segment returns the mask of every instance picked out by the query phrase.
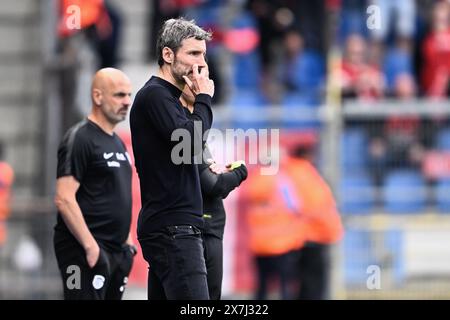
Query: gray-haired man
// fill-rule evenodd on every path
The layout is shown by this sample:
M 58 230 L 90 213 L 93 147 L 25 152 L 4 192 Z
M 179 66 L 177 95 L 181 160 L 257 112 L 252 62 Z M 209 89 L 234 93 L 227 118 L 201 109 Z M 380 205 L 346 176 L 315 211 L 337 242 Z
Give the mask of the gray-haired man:
M 214 93 L 214 82 L 209 79 L 207 65 L 205 60 L 206 42 L 212 35 L 199 27 L 193 22 L 181 18 L 167 20 L 162 27 L 157 42 L 158 63 L 160 67 L 158 75 L 151 78 L 137 94 L 131 111 L 130 122 L 135 163 L 140 180 L 142 206 L 138 223 L 138 237 L 144 257 L 149 264 L 148 299 L 209 299 L 202 240 L 200 230 L 203 226 L 201 190 L 197 166 L 194 162 L 195 153 L 202 153 L 202 148 L 195 147 L 194 139 L 202 136 L 212 125 L 211 99 Z M 172 141 L 172 133 L 178 129 L 183 129 L 190 134 L 190 149 L 181 151 L 190 153 L 189 160 L 179 163 L 171 158 L 173 149 L 180 141 Z M 186 83 L 196 96 L 192 117 L 187 118 L 179 99 Z M 202 121 L 201 133 L 194 125 L 194 121 Z

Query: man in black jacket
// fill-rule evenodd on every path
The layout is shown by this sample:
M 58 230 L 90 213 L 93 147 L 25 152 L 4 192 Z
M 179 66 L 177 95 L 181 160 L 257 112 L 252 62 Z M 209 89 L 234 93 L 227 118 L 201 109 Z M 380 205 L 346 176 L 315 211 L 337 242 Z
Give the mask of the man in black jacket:
M 202 231 L 204 246 L 204 254 L 207 271 L 207 278 L 209 294 L 211 300 L 220 300 L 223 274 L 223 236 L 226 219 L 226 215 L 222 199 L 225 199 L 231 191 L 240 185 L 247 177 L 247 169 L 243 161 L 237 161 L 231 164 L 227 165 L 225 171 L 221 170 L 216 164 L 207 146 L 204 144 L 202 162 L 198 167 L 203 201 L 203 217 L 205 222 Z M 180 100 L 185 108 L 186 114 L 190 117 L 194 110 L 194 106 L 195 98 L 189 90 L 185 89 L 182 94 Z
M 203 137 L 212 124 L 211 99 L 214 94 L 214 83 L 208 78 L 208 70 L 205 59 L 206 51 L 206 41 L 211 39 L 211 34 L 203 30 L 192 22 L 181 18 L 167 20 L 161 28 L 157 42 L 159 73 L 151 78 L 137 94 L 131 110 L 130 122 L 135 163 L 140 180 L 141 198 L 142 206 L 138 221 L 138 238 L 141 245 L 144 257 L 149 264 L 148 299 L 209 299 L 206 274 L 206 268 L 203 253 L 203 242 L 200 231 L 203 226 L 202 201 L 198 168 L 193 158 L 203 150 L 195 145 L 202 145 Z M 187 83 L 195 96 L 194 110 L 190 118 L 187 117 L 179 100 L 182 91 Z M 182 150 L 184 160 L 180 162 L 173 151 L 178 143 L 173 136 L 181 130 L 191 138 L 187 148 Z

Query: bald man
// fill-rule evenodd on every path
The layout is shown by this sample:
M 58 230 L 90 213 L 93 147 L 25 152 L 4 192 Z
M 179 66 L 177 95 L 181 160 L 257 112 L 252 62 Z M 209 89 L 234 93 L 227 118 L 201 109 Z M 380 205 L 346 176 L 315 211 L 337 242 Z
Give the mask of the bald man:
M 62 276 L 65 299 L 121 299 L 128 278 L 136 248 L 132 243 L 130 235 L 131 209 L 131 170 L 130 159 L 124 144 L 114 132 L 115 125 L 125 119 L 131 102 L 131 83 L 127 76 L 118 69 L 106 68 L 98 71 L 93 78 L 91 91 L 92 109 L 87 118 L 69 129 L 59 146 L 55 203 L 58 209 L 58 215 L 54 236 L 54 244 L 57 261 Z

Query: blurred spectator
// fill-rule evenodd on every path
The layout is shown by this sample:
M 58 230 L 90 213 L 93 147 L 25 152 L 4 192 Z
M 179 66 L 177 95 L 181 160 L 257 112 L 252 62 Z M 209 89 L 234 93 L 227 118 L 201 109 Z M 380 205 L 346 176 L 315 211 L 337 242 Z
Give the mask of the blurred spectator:
M 281 299 L 325 299 L 329 298 L 330 246 L 340 240 L 343 235 L 343 228 L 332 192 L 313 165 L 315 140 L 310 140 L 290 148 L 292 155 L 288 155 L 287 151 L 281 148 L 280 161 L 280 169 L 276 176 L 265 176 L 253 174 L 246 187 L 250 207 L 247 213 L 250 233 L 250 248 L 255 257 L 256 264 L 258 269 L 258 287 L 256 298 L 262 299 L 266 298 L 269 280 L 275 275 L 280 279 Z
M 281 70 L 283 71 L 281 76 L 288 94 L 296 94 L 300 99 L 299 104 L 303 103 L 310 104 L 319 104 L 321 99 L 321 89 L 325 76 L 325 68 L 322 57 L 314 50 L 304 48 L 304 40 L 300 33 L 295 29 L 287 32 L 284 38 L 284 46 L 286 54 L 286 58 Z
M 344 230 L 332 192 L 313 164 L 315 151 L 314 143 L 295 146 L 292 156 L 287 159 L 286 172 L 293 181 L 299 202 L 298 213 L 304 225 L 302 230 L 305 242 L 298 252 L 299 256 L 298 272 L 300 288 L 297 299 L 329 299 L 329 288 L 331 264 L 330 246 L 342 238 Z
M 101 68 L 117 66 L 118 60 L 117 54 L 119 46 L 120 36 L 122 21 L 121 13 L 114 7 L 110 1 L 106 0 L 60 0 L 60 16 L 58 29 L 61 40 L 70 40 L 70 37 L 82 32 L 92 44 L 98 57 L 98 67 Z M 70 22 L 76 12 L 71 10 L 73 5 L 78 6 L 81 15 L 79 29 L 74 27 Z M 65 41 L 62 44 L 62 50 L 64 50 Z
M 247 219 L 249 227 L 249 246 L 254 257 L 258 273 L 257 291 L 255 296 L 258 300 L 267 298 L 268 290 L 272 280 L 278 280 L 280 288 L 280 299 L 294 299 L 294 291 L 293 284 L 295 269 L 295 256 L 294 251 L 302 245 L 304 233 L 302 230 L 303 226 L 301 220 L 296 218 L 298 202 L 295 195 L 295 190 L 286 172 L 283 172 L 282 164 L 277 175 L 269 175 L 249 174 L 250 179 L 246 186 L 246 193 L 249 207 L 247 213 Z
M 9 163 L 4 160 L 4 152 L 3 145 L 0 141 L 0 247 L 6 242 L 7 236 L 6 221 L 10 214 L 10 204 L 11 198 L 12 186 L 14 179 L 14 173 L 13 169 Z
M 151 6 L 149 21 L 149 31 L 148 52 L 148 56 L 149 60 L 156 60 L 156 47 L 155 45 L 157 37 L 157 33 L 164 21 L 170 18 L 174 18 L 180 16 L 180 8 L 175 0 L 150 0 L 149 5 Z
M 423 63 L 422 68 L 421 81 L 424 92 L 426 96 L 437 98 L 442 98 L 450 96 L 450 27 L 450 4 L 446 1 L 438 1 L 433 5 L 432 14 L 431 28 L 422 45 Z
M 258 49 L 262 69 L 261 73 L 261 87 L 267 99 L 272 102 L 277 102 L 278 98 L 279 87 L 273 79 L 276 71 L 277 62 L 281 59 L 281 51 L 277 49 L 280 47 L 283 35 L 286 30 L 294 26 L 296 22 L 296 17 L 292 9 L 293 2 L 280 0 L 248 0 L 246 7 L 256 19 L 260 37 L 260 45 Z
M 412 74 L 406 70 L 406 72 L 398 72 L 394 77 L 394 84 L 393 82 L 394 87 L 393 96 L 403 102 L 414 99 L 417 94 L 417 89 L 416 85 L 415 80 Z
M 379 25 L 380 28 L 376 28 L 372 29 L 372 35 L 377 42 L 385 42 L 392 32 L 398 37 L 411 39 L 414 35 L 415 31 L 416 7 L 415 0 L 399 0 L 395 1 L 387 0 L 372 0 L 370 4 L 376 5 L 379 9 L 381 22 Z
M 371 100 L 381 98 L 383 95 L 384 79 L 377 67 L 369 65 L 367 61 L 368 57 L 367 44 L 363 37 L 354 33 L 353 35 L 349 36 L 346 42 L 345 53 L 342 65 L 341 83 L 342 87 L 342 94 L 344 98 L 360 98 L 366 100 Z
M 389 49 L 386 54 L 383 64 L 383 71 L 386 77 L 386 89 L 388 94 L 395 94 L 395 81 L 399 75 L 404 74 L 408 74 L 412 76 L 414 74 L 412 57 L 413 59 L 412 46 L 412 42 L 410 38 L 400 37 L 397 39 L 395 47 Z
M 421 78 L 421 73 L 423 69 L 424 60 L 423 59 L 423 52 L 422 47 L 424 40 L 431 28 L 431 10 L 437 0 L 423 0 L 419 1 L 416 1 L 416 29 L 414 38 L 412 43 L 414 56 L 413 55 L 414 71 L 416 82 L 420 85 L 418 93 L 422 96 L 424 95 L 424 91 L 422 87 Z
M 367 63 L 372 66 L 376 68 L 381 68 L 386 49 L 384 43 L 375 41 L 369 41 L 367 44 Z M 382 71 L 381 69 L 380 72 Z
M 270 66 L 273 61 L 272 48 L 274 41 L 281 38 L 282 35 L 285 28 L 291 26 L 294 21 L 294 16 L 291 10 L 288 9 L 279 11 L 282 8 L 281 1 L 277 0 L 273 1 L 265 0 L 247 0 L 247 8 L 255 17 L 257 21 L 259 32 L 261 36 L 260 48 L 261 60 L 262 64 L 266 67 Z
M 213 98 L 213 105 L 221 103 L 224 97 L 224 90 L 222 78 L 222 70 L 220 64 L 221 53 L 225 30 L 222 25 L 224 7 L 222 0 L 185 1 L 186 5 L 183 14 L 187 19 L 194 19 L 199 26 L 200 26 L 205 30 L 211 31 L 214 36 L 212 40 L 207 43 L 207 58 L 209 70 L 209 77 L 214 81 L 215 87 L 215 92 Z
M 94 36 L 94 43 L 96 43 L 96 48 L 98 53 L 99 59 L 99 69 L 109 67 L 114 67 L 118 66 L 119 62 L 119 58 L 118 54 L 119 52 L 122 28 L 122 14 L 116 7 L 112 5 L 111 1 L 105 0 L 105 7 L 106 13 L 109 17 L 110 23 L 110 31 L 104 34 L 99 31 Z
M 326 39 L 326 23 L 318 23 L 318 21 L 326 21 L 326 0 L 317 0 L 313 1 L 307 0 L 284 0 L 286 7 L 291 8 L 295 18 L 293 25 L 304 37 L 305 47 L 313 49 L 323 55 L 326 53 L 327 46 Z
M 386 174 L 391 170 L 397 168 L 420 168 L 424 153 L 424 148 L 421 137 L 421 119 L 417 116 L 402 116 L 390 116 L 383 126 L 382 130 L 374 130 L 373 137 L 370 144 L 369 153 L 371 157 L 371 166 L 376 185 L 381 185 Z M 416 97 L 417 91 L 416 85 L 413 76 L 407 72 L 399 75 L 395 78 L 393 97 L 397 99 L 400 107 L 406 104 Z
M 59 90 L 62 108 L 61 117 L 62 131 L 66 131 L 71 126 L 82 118 L 83 112 L 78 110 L 77 100 L 78 98 L 77 93 L 82 85 L 80 82 L 80 75 L 83 65 L 87 63 L 80 58 L 81 49 L 87 43 L 91 46 L 96 57 L 99 68 L 108 67 L 115 67 L 118 63 L 118 54 L 121 26 L 121 13 L 107 0 L 59 0 L 59 15 L 58 32 L 59 38 L 57 51 L 60 59 L 59 72 L 58 74 L 60 86 Z M 79 21 L 79 25 L 72 24 L 78 19 L 74 19 L 78 13 L 80 14 Z M 78 11 L 74 11 L 73 6 L 78 7 Z
M 366 10 L 368 5 L 366 0 L 336 0 L 339 4 L 341 9 L 340 20 L 339 18 L 338 38 L 340 43 L 344 43 L 349 36 L 353 34 L 360 34 L 366 36 L 368 32 L 366 25 Z

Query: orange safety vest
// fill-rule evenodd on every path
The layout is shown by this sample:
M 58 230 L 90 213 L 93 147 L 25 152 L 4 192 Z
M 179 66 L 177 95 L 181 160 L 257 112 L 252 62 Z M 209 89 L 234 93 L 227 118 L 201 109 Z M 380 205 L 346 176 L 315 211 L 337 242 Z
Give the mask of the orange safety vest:
M 249 228 L 249 245 L 250 249 L 255 255 L 266 256 L 283 254 L 301 247 L 304 244 L 305 226 L 302 220 L 295 216 L 295 213 L 287 206 L 280 189 L 280 179 L 276 176 L 270 176 L 254 175 L 252 179 L 247 182 L 244 192 L 249 205 L 246 215 Z
M 58 26 L 58 32 L 61 37 L 67 37 L 81 30 L 96 24 L 101 29 L 108 29 L 111 27 L 109 17 L 104 5 L 104 0 L 60 0 L 60 11 L 61 9 L 60 20 Z M 79 29 L 75 28 L 74 22 L 79 22 Z M 79 14 L 79 17 L 76 15 Z
M 11 188 L 14 178 L 14 172 L 12 168 L 8 163 L 0 161 L 0 244 L 4 243 L 6 239 L 6 234 L 5 221 L 9 216 L 10 212 L 10 208 Z
M 306 220 L 306 237 L 308 241 L 326 244 L 334 243 L 338 241 L 342 238 L 344 231 L 341 219 L 337 209 L 335 200 L 331 191 L 327 184 L 320 175 L 314 166 L 307 160 L 295 158 L 289 158 L 285 169 L 292 180 L 295 186 L 298 195 L 301 200 L 301 212 L 300 216 Z

